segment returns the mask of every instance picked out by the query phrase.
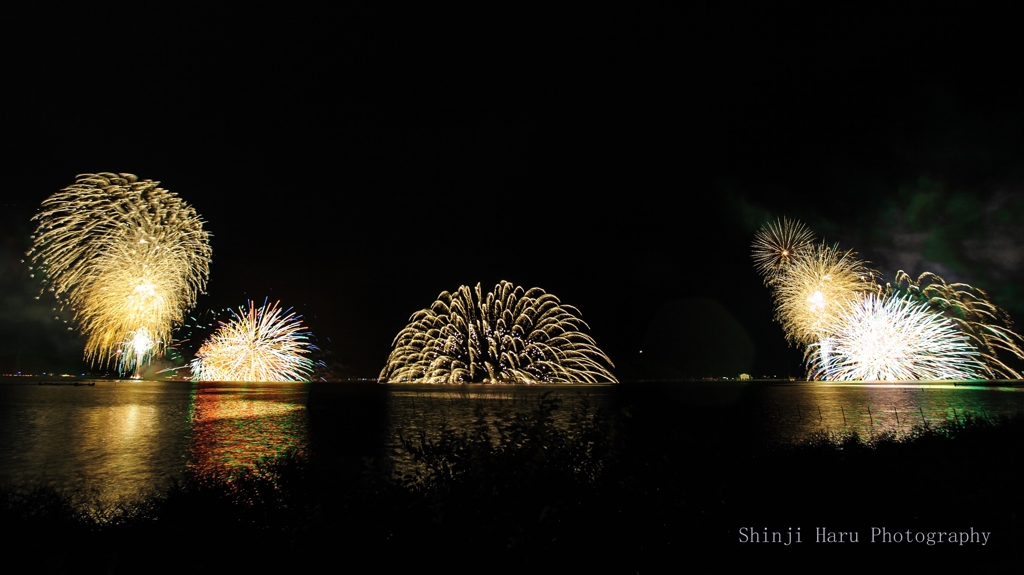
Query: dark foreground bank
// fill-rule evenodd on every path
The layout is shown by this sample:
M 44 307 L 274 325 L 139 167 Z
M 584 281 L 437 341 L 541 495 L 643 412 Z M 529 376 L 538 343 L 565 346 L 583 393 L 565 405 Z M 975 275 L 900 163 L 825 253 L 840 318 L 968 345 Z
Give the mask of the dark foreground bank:
M 441 565 L 451 572 L 520 572 L 558 568 L 612 572 L 720 571 L 733 564 L 782 564 L 806 568 L 829 568 L 859 562 L 912 561 L 916 567 L 962 561 L 986 565 L 1015 555 L 1024 542 L 1021 450 L 1024 440 L 1024 418 L 990 420 L 969 416 L 901 434 L 825 436 L 796 447 L 751 440 L 741 428 L 708 436 L 660 411 L 656 402 L 626 407 L 614 414 L 592 408 L 584 398 L 573 407 L 572 426 L 556 425 L 552 416 L 562 401 L 545 396 L 533 409 L 488 421 L 483 413 L 469 429 L 445 431 L 435 438 L 403 437 L 403 446 L 417 465 L 396 470 L 392 460 L 354 456 L 326 462 L 298 453 L 234 477 L 193 474 L 159 495 L 82 512 L 81 499 L 89 494 L 59 492 L 45 486 L 5 486 L 0 494 L 0 524 L 4 528 L 8 560 L 41 572 L 136 572 L 145 568 L 271 571 L 327 566 L 360 570 Z

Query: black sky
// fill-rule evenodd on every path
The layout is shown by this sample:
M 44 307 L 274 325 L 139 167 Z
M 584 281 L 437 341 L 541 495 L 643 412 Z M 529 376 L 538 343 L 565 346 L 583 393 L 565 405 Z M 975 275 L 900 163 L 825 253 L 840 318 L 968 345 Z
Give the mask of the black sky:
M 772 314 L 770 295 L 749 262 L 753 231 L 771 217 L 800 217 L 826 239 L 856 250 L 889 278 L 900 268 L 915 274 L 928 270 L 985 288 L 1018 319 L 1024 312 L 1020 243 L 1024 211 L 1024 95 L 1000 15 L 928 13 L 913 10 L 756 13 L 736 8 L 660 14 L 601 14 L 566 18 L 431 18 L 288 12 L 229 18 L 168 13 L 46 15 L 5 39 L 8 101 L 3 127 L 7 165 L 3 186 L 0 275 L 0 369 L 77 366 L 82 344 L 54 315 L 22 262 L 38 204 L 85 172 L 128 172 L 160 182 L 195 207 L 214 236 L 210 281 L 196 311 L 270 298 L 303 313 L 318 342 L 352 376 L 376 376 L 408 315 L 462 284 L 492 286 L 500 280 L 543 288 L 580 309 L 597 340 L 625 377 L 799 372 L 800 352 L 788 348 Z

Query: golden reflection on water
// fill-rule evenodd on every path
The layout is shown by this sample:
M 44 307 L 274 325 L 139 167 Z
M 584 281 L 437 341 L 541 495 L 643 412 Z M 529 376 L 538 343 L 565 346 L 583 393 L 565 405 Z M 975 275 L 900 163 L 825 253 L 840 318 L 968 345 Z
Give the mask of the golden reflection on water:
M 187 431 L 182 421 L 186 405 L 187 387 L 142 382 L 102 381 L 88 387 L 49 385 L 6 388 L 5 419 L 0 426 L 3 436 L 0 448 L 1 478 L 14 484 L 49 485 L 87 507 L 106 507 L 163 489 L 181 468 Z
M 1024 410 L 1024 389 L 1013 387 L 991 387 L 941 383 L 918 382 L 911 384 L 800 384 L 778 387 L 773 390 L 773 401 L 764 405 L 764 414 L 769 421 L 770 435 L 779 440 L 801 442 L 823 433 L 841 435 L 855 432 L 864 438 L 886 433 L 909 433 L 916 427 L 936 426 L 956 420 L 961 421 L 968 414 L 988 418 L 1014 414 Z
M 308 387 L 304 384 L 221 384 L 98 380 L 93 386 L 43 385 L 6 385 L 0 391 L 0 483 L 22 486 L 47 485 L 71 496 L 77 506 L 94 512 L 165 490 L 172 481 L 182 479 L 186 470 L 230 476 L 289 451 L 304 452 L 308 449 L 307 410 Z
M 162 449 L 157 409 L 154 405 L 129 404 L 125 405 L 91 408 L 84 413 L 75 428 L 81 432 L 68 434 L 66 439 L 76 459 L 75 464 L 89 470 L 95 480 L 103 485 L 102 492 L 120 491 L 117 484 L 123 481 L 130 484 L 126 491 L 148 486 L 140 485 L 145 477 L 152 474 L 153 462 L 149 455 Z M 125 471 L 131 473 L 129 477 L 121 478 Z

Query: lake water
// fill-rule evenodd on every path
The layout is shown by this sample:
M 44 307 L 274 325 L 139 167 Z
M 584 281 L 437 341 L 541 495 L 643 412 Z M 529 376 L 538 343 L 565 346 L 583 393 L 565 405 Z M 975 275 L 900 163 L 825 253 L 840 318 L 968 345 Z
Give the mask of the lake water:
M 568 426 L 570 413 L 585 400 L 619 418 L 627 406 L 646 403 L 658 406 L 639 415 L 657 413 L 658 425 L 689 428 L 690 434 L 717 433 L 716 427 L 742 427 L 753 441 L 800 441 L 820 432 L 869 434 L 935 424 L 970 413 L 991 417 L 1024 412 L 1024 389 L 1018 381 L 987 387 L 958 384 L 872 385 L 839 385 L 791 383 L 688 382 L 607 386 L 428 386 L 424 385 L 191 383 L 99 380 L 92 386 L 42 385 L 15 380 L 0 383 L 0 482 L 19 485 L 45 483 L 105 502 L 160 490 L 189 470 L 229 475 L 287 452 L 314 453 L 321 457 L 388 457 L 401 465 L 407 458 L 397 436 L 431 435 L 443 426 L 459 428 L 473 421 L 478 408 L 491 420 L 505 413 L 530 410 L 545 392 L 562 401 L 555 423 Z

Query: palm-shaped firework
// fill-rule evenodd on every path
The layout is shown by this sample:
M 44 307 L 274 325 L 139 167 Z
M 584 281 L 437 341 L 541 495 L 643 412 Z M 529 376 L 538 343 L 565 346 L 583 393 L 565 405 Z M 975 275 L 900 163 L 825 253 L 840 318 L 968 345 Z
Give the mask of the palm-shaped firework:
M 617 382 L 609 370 L 611 362 L 591 337 L 579 330 L 587 327 L 574 307 L 562 305 L 558 298 L 539 288 L 525 289 L 502 280 L 491 292 L 483 293 L 479 283 L 474 289 L 464 285 L 453 293 L 443 291 L 429 308 L 414 313 L 409 323 L 395 338 L 393 351 L 379 377 L 384 382 L 460 383 L 590 383 Z

